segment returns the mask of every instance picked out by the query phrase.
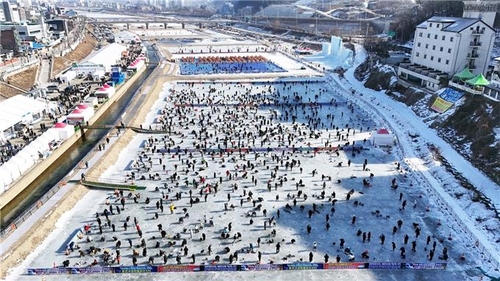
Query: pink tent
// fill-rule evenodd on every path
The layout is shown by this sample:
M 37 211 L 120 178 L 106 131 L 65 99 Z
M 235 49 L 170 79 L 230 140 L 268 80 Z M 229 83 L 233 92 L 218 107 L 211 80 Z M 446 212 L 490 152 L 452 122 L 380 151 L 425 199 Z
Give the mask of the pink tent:
M 59 122 L 55 124 L 54 127 L 55 128 L 64 128 L 68 125 L 65 123 Z
M 110 85 L 106 84 L 105 83 L 102 87 L 103 88 L 107 88 L 105 89 L 112 87 Z
M 77 108 L 83 110 L 87 109 L 88 107 L 88 106 L 84 104 L 81 104 L 77 105 Z
M 79 109 L 74 109 L 71 114 L 83 114 L 83 110 Z
M 376 132 L 379 134 L 390 134 L 388 130 L 386 129 L 380 129 Z

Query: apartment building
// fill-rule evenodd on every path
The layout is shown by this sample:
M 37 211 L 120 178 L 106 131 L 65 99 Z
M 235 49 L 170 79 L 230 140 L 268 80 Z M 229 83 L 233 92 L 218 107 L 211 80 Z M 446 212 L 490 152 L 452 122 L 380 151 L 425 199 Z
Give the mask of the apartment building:
M 417 26 L 414 38 L 414 43 L 410 63 L 401 63 L 398 69 L 398 74 L 400 78 L 413 82 L 420 83 L 421 86 L 434 91 L 442 87 L 454 74 L 459 72 L 465 68 L 469 68 L 472 73 L 477 74 L 486 74 L 491 51 L 493 47 L 495 32 L 492 27 L 479 18 L 468 18 L 444 17 L 434 16 Z

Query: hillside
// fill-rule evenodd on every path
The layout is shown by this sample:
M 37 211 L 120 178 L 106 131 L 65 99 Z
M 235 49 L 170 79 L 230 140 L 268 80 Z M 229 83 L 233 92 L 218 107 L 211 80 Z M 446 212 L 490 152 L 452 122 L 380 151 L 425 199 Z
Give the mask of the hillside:
M 414 88 L 405 89 L 397 88 L 394 82 L 397 78 L 394 70 L 390 67 L 376 62 L 370 68 L 370 62 L 365 62 L 356 71 L 356 78 L 364 83 L 365 87 L 377 90 L 384 90 L 395 99 L 406 104 L 426 123 L 431 127 L 436 129 L 440 136 L 454 146 L 459 153 L 484 172 L 497 183 L 500 184 L 500 141 L 500 103 L 492 101 L 481 96 L 466 95 L 455 105 L 445 113 L 439 114 L 429 109 L 437 96 Z

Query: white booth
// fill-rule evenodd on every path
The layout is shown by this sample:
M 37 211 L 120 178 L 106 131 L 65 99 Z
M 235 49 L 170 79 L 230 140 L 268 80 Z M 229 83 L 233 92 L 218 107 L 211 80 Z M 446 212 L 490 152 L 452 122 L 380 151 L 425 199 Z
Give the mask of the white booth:
M 102 87 L 97 90 L 94 94 L 95 96 L 101 99 L 107 99 L 111 97 L 115 94 L 115 88 L 106 84 L 105 83 Z
M 395 143 L 395 138 L 393 134 L 391 133 L 386 129 L 379 129 L 379 130 L 372 132 L 371 140 L 372 144 L 372 145 L 383 146 L 391 146 Z
M 68 124 L 73 125 L 81 124 L 89 120 L 85 120 L 85 118 L 84 111 L 79 109 L 74 109 L 70 114 L 66 116 L 66 120 Z
M 60 140 L 65 140 L 71 137 L 75 132 L 74 126 L 69 124 L 63 123 L 56 123 L 53 127 L 52 129 L 56 130 L 59 135 Z

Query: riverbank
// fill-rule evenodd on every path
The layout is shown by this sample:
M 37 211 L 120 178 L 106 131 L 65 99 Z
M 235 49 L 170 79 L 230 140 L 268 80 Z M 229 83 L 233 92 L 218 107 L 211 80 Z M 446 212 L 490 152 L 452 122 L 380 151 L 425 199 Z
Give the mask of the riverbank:
M 57 222 L 65 213 L 69 211 L 88 193 L 88 189 L 81 185 L 75 185 L 69 184 L 63 188 L 71 189 L 61 198 L 59 202 L 50 209 L 44 217 L 35 224 L 11 247 L 11 251 L 5 254 L 3 258 L 0 262 L 0 279 L 6 279 L 8 274 L 7 269 L 15 268 L 47 238 L 55 227 Z M 137 134 L 131 130 L 127 129 L 118 136 L 112 133 L 109 134 L 111 140 L 110 144 L 106 150 L 101 152 L 96 151 L 89 162 L 92 165 L 86 173 L 87 177 L 98 178 L 112 165 L 118 160 L 120 153 Z M 170 79 L 161 75 L 161 79 L 155 81 L 154 85 L 150 88 L 150 92 L 146 94 L 146 98 L 141 104 L 140 109 L 131 121 L 130 125 L 137 126 L 142 123 L 145 119 L 155 101 L 158 99 L 161 92 L 163 83 Z M 162 75 L 169 70 L 169 65 L 163 69 Z M 138 96 L 142 94 L 138 92 Z
M 61 146 L 45 159 L 36 165 L 21 178 L 7 191 L 0 196 L 0 199 L 2 203 L 0 209 L 0 213 L 7 214 L 9 212 L 9 204 L 27 188 L 59 159 L 63 155 L 68 152 L 71 147 L 82 137 L 82 132 L 79 130 L 71 137 L 61 144 Z M 108 112 L 110 107 L 117 101 L 123 97 L 123 96 L 142 74 L 147 68 L 143 68 L 125 82 L 109 100 L 99 108 L 89 121 L 90 125 L 94 124 L 100 120 L 100 118 Z M 2 241 L 4 240 L 7 235 L 20 225 L 18 225 L 19 220 L 17 220 L 12 224 L 10 224 L 10 228 L 5 229 L 3 234 Z M 66 180 L 62 180 L 59 185 L 64 186 Z M 41 201 L 40 204 L 46 203 Z M 5 217 L 1 219 L 4 221 Z

